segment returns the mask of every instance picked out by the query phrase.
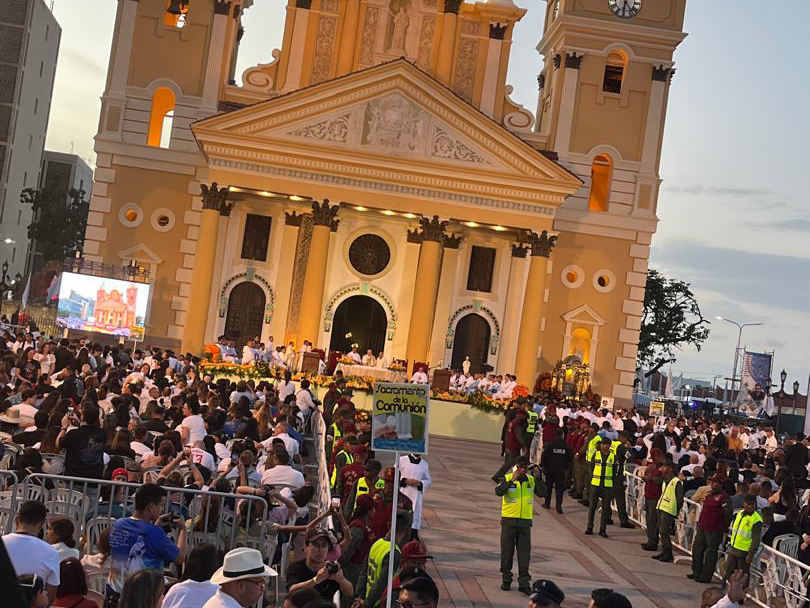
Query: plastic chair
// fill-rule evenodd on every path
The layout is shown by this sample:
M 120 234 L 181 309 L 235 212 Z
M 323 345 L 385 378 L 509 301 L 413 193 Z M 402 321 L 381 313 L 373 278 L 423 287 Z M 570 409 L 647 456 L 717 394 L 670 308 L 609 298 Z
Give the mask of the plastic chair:
M 77 490 L 65 488 L 56 488 L 51 491 L 51 501 L 68 503 L 79 507 L 83 516 L 87 511 L 87 496 L 83 493 Z
M 795 559 L 797 558 L 801 539 L 798 535 L 790 534 L 785 534 L 774 538 L 773 549 Z
M 103 596 L 105 593 L 106 584 L 109 575 L 107 571 L 91 572 L 87 576 L 87 581 L 88 589 Z
M 116 522 L 115 518 L 101 516 L 97 516 L 88 521 L 85 525 L 85 531 L 86 543 L 85 554 L 91 554 L 97 551 L 97 543 L 102 533 Z

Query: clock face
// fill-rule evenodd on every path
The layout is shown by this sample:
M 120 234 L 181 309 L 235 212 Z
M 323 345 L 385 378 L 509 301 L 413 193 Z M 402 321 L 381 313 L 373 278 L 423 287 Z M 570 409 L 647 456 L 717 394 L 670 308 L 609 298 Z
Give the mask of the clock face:
M 611 10 L 617 17 L 627 19 L 632 18 L 639 14 L 640 10 L 641 10 L 642 0 L 608 0 L 608 3 Z

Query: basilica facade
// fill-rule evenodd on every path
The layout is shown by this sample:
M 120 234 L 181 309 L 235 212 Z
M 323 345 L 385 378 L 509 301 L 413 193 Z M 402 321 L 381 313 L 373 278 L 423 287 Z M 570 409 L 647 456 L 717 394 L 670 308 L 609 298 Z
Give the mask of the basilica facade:
M 556 0 L 528 9 L 545 11 L 544 32 L 538 32 L 538 104 L 530 110 L 512 101 L 506 78 L 513 32 L 526 12 L 508 0 L 288 0 L 281 48 L 272 52 L 273 61 L 234 74 L 244 14 L 251 0 L 120 0 L 96 144 L 97 166 L 83 256 L 90 260 L 126 264 L 134 261 L 150 272 L 154 289 L 147 318 L 146 341 L 196 353 L 222 333 L 241 343 L 257 334 L 278 344 L 308 340 L 323 350 L 372 349 L 388 358 L 456 368 L 469 355 L 474 372 L 487 366 L 527 384 L 572 354 L 588 364 L 594 390 L 624 403 L 631 398 L 650 244 L 657 225 L 658 171 L 674 50 L 683 38 L 684 0 Z

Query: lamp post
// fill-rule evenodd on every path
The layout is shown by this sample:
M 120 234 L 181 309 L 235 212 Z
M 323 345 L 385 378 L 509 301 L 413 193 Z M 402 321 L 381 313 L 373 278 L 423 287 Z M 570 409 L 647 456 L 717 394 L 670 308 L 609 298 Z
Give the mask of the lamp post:
M 758 326 L 765 325 L 762 323 L 744 323 L 742 324 L 730 319 L 721 316 L 717 316 L 716 319 L 728 322 L 738 327 L 738 338 L 734 357 L 731 392 L 732 396 L 735 385 L 738 361 L 739 347 L 740 349 L 742 331 L 745 327 L 752 326 Z M 732 400 L 729 397 L 729 406 Z

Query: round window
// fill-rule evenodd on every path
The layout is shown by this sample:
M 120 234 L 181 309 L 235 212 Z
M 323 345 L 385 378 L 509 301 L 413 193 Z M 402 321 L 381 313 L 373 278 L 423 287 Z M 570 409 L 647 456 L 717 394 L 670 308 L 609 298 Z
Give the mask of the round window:
M 170 222 L 170 218 L 165 215 L 161 215 L 157 218 L 157 222 L 159 226 L 163 227 L 167 226 Z
M 389 246 L 383 238 L 375 234 L 365 234 L 358 237 L 351 243 L 348 253 L 349 261 L 356 272 L 365 275 L 376 275 L 382 272 L 389 264 L 391 257 L 391 252 Z
M 175 226 L 175 215 L 169 208 L 158 208 L 152 212 L 150 219 L 151 225 L 154 230 L 164 233 L 169 231 Z
M 573 289 L 577 288 L 582 285 L 584 278 L 584 271 L 579 266 L 573 265 L 569 265 L 564 268 L 561 273 L 561 282 L 567 287 Z
M 137 203 L 127 203 L 122 205 L 119 211 L 118 217 L 121 224 L 127 227 L 138 227 L 143 221 L 143 210 Z
M 612 271 L 605 269 L 595 272 L 593 279 L 593 285 L 596 290 L 600 292 L 605 293 L 612 291 L 616 284 L 616 279 L 615 275 Z

